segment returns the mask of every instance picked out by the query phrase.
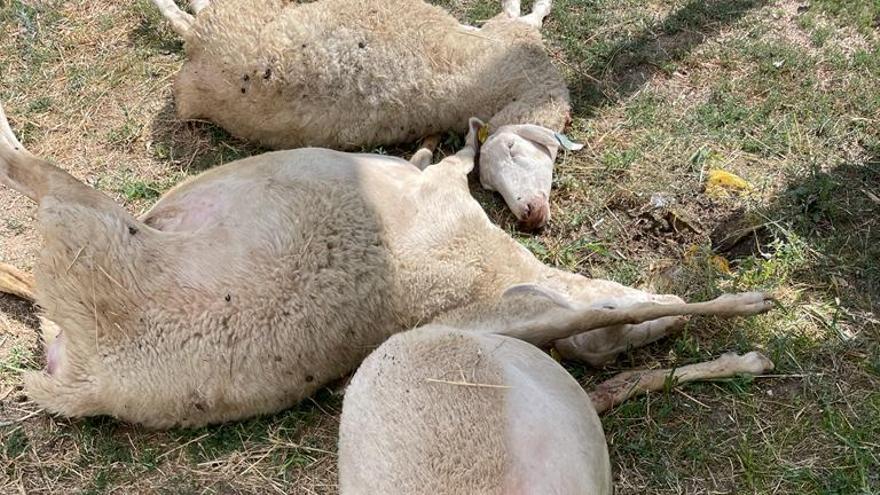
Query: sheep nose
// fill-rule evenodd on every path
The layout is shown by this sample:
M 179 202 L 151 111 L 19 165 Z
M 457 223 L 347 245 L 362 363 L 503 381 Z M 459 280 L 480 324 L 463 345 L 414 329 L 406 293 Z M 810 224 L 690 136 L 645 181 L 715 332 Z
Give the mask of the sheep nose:
M 534 198 L 527 202 L 526 206 L 520 221 L 521 228 L 525 230 L 536 230 L 546 225 L 550 217 L 549 202 L 546 198 L 540 196 Z

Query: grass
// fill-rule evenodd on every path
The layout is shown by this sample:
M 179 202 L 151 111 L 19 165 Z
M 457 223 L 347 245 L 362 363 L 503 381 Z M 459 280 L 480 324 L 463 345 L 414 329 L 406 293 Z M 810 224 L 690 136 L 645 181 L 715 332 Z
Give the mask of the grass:
M 626 354 L 606 370 L 565 363 L 586 388 L 622 369 L 645 366 L 674 366 L 710 359 L 726 351 L 763 350 L 777 365 L 772 378 L 722 380 L 673 389 L 627 402 L 603 417 L 618 493 L 880 494 L 880 324 L 877 317 L 880 294 L 880 69 L 880 5 L 874 0 L 763 1 L 759 0 L 658 1 L 558 0 L 544 30 L 551 54 L 568 79 L 575 107 L 570 135 L 587 146 L 562 158 L 555 173 L 551 227 L 538 235 L 516 234 L 503 200 L 474 188 L 490 215 L 545 262 L 586 274 L 702 300 L 730 290 L 774 290 L 783 306 L 766 316 L 739 320 L 693 319 L 679 335 Z M 261 151 L 208 124 L 178 122 L 174 117 L 169 86 L 183 59 L 182 45 L 146 0 L 125 3 L 11 1 L 0 5 L 0 95 L 24 143 L 138 212 L 150 206 L 160 194 L 190 174 Z M 335 493 L 335 434 L 342 401 L 332 388 L 280 415 L 192 431 L 151 432 L 104 418 L 70 421 L 35 412 L 19 391 L 20 370 L 41 366 L 33 309 L 11 298 L 0 296 L 0 493 Z M 4 261 L 30 267 L 39 242 L 32 229 L 34 208 L 4 189 L 0 247 Z M 752 185 L 746 193 L 714 198 L 705 192 L 706 175 L 716 167 L 737 174 Z M 465 21 L 480 22 L 499 10 L 496 0 L 437 1 Z

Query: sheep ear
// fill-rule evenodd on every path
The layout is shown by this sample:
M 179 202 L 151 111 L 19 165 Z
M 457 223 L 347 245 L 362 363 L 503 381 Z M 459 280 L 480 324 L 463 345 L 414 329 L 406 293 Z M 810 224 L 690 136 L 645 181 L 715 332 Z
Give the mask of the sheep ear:
M 555 135 L 555 132 L 547 128 L 541 126 L 529 124 L 512 126 L 511 131 L 523 138 L 543 146 L 548 149 L 552 159 L 555 160 L 560 144 Z
M 577 151 L 583 148 L 584 146 L 583 144 L 574 142 L 569 139 L 565 134 L 557 132 L 554 135 L 561 146 L 567 151 Z
M 536 284 L 518 284 L 508 287 L 503 293 L 502 298 L 524 295 L 527 296 L 535 296 L 547 299 L 556 305 L 563 308 L 570 309 L 575 309 L 574 305 L 568 296 L 561 292 Z
M 483 134 L 488 134 L 488 125 L 476 117 L 470 117 L 468 124 L 468 132 L 465 141 L 465 147 L 473 147 L 476 153 L 479 154 L 479 150 L 484 139 L 480 140 Z

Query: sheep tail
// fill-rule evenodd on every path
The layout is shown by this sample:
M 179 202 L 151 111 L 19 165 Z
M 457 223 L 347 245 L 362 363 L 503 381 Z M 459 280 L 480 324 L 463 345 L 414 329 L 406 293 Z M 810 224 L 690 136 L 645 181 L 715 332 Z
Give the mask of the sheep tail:
M 182 10 L 175 4 L 174 0 L 152 0 L 156 6 L 171 25 L 173 30 L 186 39 L 191 29 L 195 19 L 192 15 Z

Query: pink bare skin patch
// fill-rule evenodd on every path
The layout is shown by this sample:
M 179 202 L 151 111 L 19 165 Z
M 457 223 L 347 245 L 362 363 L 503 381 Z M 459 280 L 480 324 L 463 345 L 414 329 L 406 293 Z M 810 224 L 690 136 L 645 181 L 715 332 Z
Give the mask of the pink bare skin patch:
M 64 347 L 64 337 L 63 332 L 58 334 L 56 338 L 48 345 L 46 358 L 47 366 L 47 370 L 50 375 L 55 375 L 60 368 Z
M 213 221 L 222 214 L 221 205 L 210 196 L 206 194 L 200 195 L 191 194 L 184 202 L 176 202 L 172 204 L 162 204 L 142 219 L 146 224 L 163 231 L 170 232 L 182 232 L 195 230 Z

